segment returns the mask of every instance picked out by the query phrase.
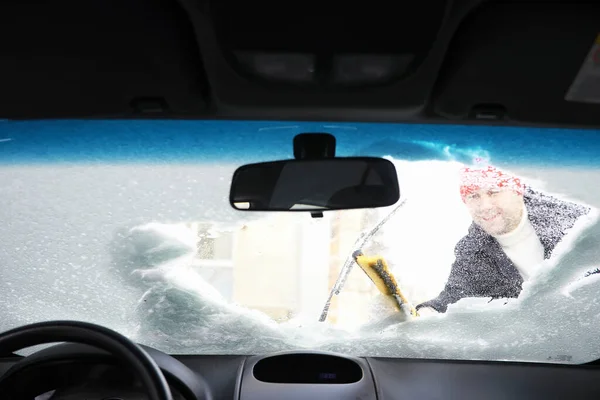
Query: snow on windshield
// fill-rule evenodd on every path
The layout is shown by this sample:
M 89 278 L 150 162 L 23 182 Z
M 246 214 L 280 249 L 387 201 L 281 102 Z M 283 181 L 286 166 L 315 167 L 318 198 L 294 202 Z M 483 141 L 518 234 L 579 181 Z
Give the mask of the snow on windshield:
M 600 227 L 597 223 L 600 194 L 594 189 L 600 177 L 600 170 L 568 168 L 534 168 L 517 164 L 489 170 L 482 166 L 464 174 L 466 152 L 460 159 L 428 160 L 393 158 L 400 180 L 402 207 L 360 248 L 365 256 L 385 260 L 405 299 L 419 309 L 419 317 L 410 317 L 384 296 L 355 262 L 339 294 L 333 296 L 324 322 L 319 322 L 330 291 L 362 232 L 367 232 L 399 205 L 382 209 L 327 212 L 319 220 L 302 213 L 257 213 L 232 210 L 227 200 L 230 178 L 237 165 L 206 162 L 181 164 L 117 164 L 9 165 L 1 168 L 0 183 L 4 189 L 0 204 L 4 217 L 0 232 L 3 244 L 0 253 L 0 330 L 40 320 L 75 319 L 104 324 L 144 344 L 172 353 L 217 354 L 247 354 L 301 348 L 320 349 L 365 356 L 503 360 L 578 363 L 600 358 L 600 347 L 593 345 L 600 322 L 598 310 Z M 510 189 L 511 200 L 525 198 L 527 223 L 509 207 L 487 207 L 498 193 L 480 182 Z M 385 155 L 384 145 L 368 151 Z M 470 268 L 481 268 L 469 275 L 462 272 Z M 505 268 L 492 272 L 490 265 Z M 473 230 L 473 221 L 482 228 Z

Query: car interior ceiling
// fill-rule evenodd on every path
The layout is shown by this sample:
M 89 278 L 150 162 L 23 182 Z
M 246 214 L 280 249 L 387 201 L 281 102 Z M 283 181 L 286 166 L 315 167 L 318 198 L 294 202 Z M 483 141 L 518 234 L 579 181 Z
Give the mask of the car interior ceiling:
M 330 11 L 305 6 L 290 11 L 281 5 L 198 0 L 92 0 L 84 4 L 73 0 L 55 2 L 10 0 L 2 3 L 0 31 L 6 39 L 2 43 L 0 118 L 10 119 L 53 118 L 143 118 L 340 120 L 451 123 L 473 121 L 489 123 L 581 126 L 598 126 L 600 117 L 592 104 L 565 101 L 565 95 L 596 37 L 595 18 L 600 11 L 600 4 L 580 1 L 455 1 L 429 0 L 402 5 L 401 12 L 385 12 L 388 3 L 370 3 L 370 7 L 348 6 Z
M 600 2 L 565 0 L 426 0 L 397 3 L 377 1 L 327 9 L 321 4 L 234 2 L 230 0 L 5 0 L 0 5 L 0 119 L 11 120 L 82 118 L 99 119 L 181 119 L 292 120 L 484 124 L 599 128 L 599 105 L 565 100 L 565 96 L 599 32 Z M 517 398 L 600 397 L 598 362 L 580 366 L 491 362 L 469 362 L 349 358 L 371 381 L 370 386 L 350 389 L 343 385 L 306 385 L 307 393 L 293 384 L 272 386 L 252 377 L 252 367 L 264 356 L 168 356 L 149 350 L 181 398 L 282 398 L 362 395 L 366 398 Z M 37 358 L 43 365 L 110 361 L 99 351 L 64 344 L 61 351 L 47 350 Z M 27 378 L 49 388 L 58 375 L 41 369 Z M 20 357 L 0 358 L 0 375 L 8 370 Z M 86 377 L 101 376 L 92 363 L 84 369 Z M 272 362 L 271 368 L 280 372 L 291 364 Z

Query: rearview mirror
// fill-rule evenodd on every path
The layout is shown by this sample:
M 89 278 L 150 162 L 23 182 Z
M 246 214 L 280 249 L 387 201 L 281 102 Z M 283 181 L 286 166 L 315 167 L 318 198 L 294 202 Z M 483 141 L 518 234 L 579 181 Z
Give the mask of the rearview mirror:
M 244 165 L 235 171 L 230 192 L 230 202 L 233 207 L 239 210 L 268 211 L 316 211 L 383 207 L 393 205 L 399 200 L 400 194 L 395 166 L 390 161 L 380 158 L 358 157 L 356 158 L 333 158 L 306 160 L 287 160 Z

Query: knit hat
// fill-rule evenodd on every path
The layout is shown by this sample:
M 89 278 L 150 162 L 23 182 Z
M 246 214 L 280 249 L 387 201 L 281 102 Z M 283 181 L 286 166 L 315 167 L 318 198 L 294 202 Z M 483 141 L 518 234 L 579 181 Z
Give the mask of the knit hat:
M 460 192 L 463 203 L 467 196 L 472 193 L 483 188 L 507 188 L 521 195 L 524 193 L 524 186 L 519 178 L 502 171 L 492 166 L 487 166 L 483 167 L 465 167 L 460 170 Z

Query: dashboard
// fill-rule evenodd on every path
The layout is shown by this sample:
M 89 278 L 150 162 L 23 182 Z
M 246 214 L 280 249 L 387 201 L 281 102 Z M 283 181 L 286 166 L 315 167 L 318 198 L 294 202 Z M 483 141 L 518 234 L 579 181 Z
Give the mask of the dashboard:
M 416 360 L 381 358 L 359 358 L 330 353 L 299 351 L 256 356 L 170 356 L 154 349 L 144 347 L 163 371 L 172 389 L 174 400 L 204 400 L 337 399 L 368 400 L 385 399 L 519 399 L 600 398 L 600 367 L 593 365 L 572 366 L 545 364 Z M 92 399 L 129 400 L 146 398 L 141 385 L 119 360 L 100 350 L 81 344 L 60 344 L 42 350 L 28 357 L 27 363 L 14 364 L 22 358 L 16 357 L 0 359 L 0 374 L 11 377 L 14 387 L 20 387 L 20 398 L 36 400 Z

